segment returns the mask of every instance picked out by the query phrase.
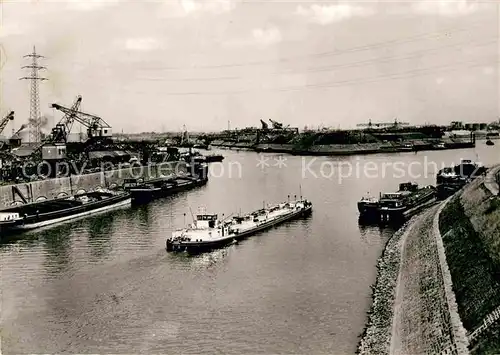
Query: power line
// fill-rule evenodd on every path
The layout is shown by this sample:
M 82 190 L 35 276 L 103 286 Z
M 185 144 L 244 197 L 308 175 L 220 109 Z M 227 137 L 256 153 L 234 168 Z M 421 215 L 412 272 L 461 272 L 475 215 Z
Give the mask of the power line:
M 471 40 L 466 42 L 450 44 L 438 47 L 410 52 L 402 56 L 388 56 L 348 63 L 330 65 L 313 68 L 308 68 L 301 70 L 290 70 L 265 73 L 265 75 L 271 75 L 296 74 L 305 73 L 326 72 L 341 68 L 348 68 L 363 66 L 373 64 L 385 63 L 398 60 L 407 60 L 421 57 L 424 54 L 436 52 L 446 48 L 456 48 L 461 49 L 461 47 L 468 44 L 472 44 L 475 46 L 480 46 L 494 43 L 498 43 L 499 37 L 493 37 L 486 40 L 483 39 L 479 41 Z M 196 78 L 160 78 L 156 77 L 152 78 L 144 77 L 136 77 L 135 80 L 154 81 L 177 82 L 204 81 L 239 80 L 247 78 L 244 76 L 222 76 L 218 77 Z
M 408 37 L 399 38 L 391 40 L 336 50 L 307 54 L 300 56 L 296 56 L 292 58 L 283 58 L 275 60 L 267 60 L 239 63 L 234 63 L 210 65 L 204 65 L 188 67 L 163 67 L 147 68 L 151 70 L 164 70 L 168 71 L 179 70 L 208 69 L 226 68 L 252 66 L 270 64 L 282 63 L 317 57 L 327 57 L 381 48 L 393 45 L 399 45 L 414 42 L 423 39 L 430 38 L 449 37 L 451 34 L 461 32 L 468 32 L 477 27 L 481 27 L 489 24 L 498 25 L 497 21 L 491 21 L 487 22 L 481 21 L 471 25 L 463 27 L 454 26 L 438 31 L 424 33 Z
M 462 69 L 461 67 L 455 68 L 458 66 L 465 64 L 470 64 L 469 67 L 473 67 L 499 63 L 497 59 L 496 61 L 479 62 L 469 61 L 455 63 L 451 65 L 445 65 L 428 68 L 424 68 L 416 69 L 404 72 L 385 75 L 375 76 L 367 79 L 365 78 L 353 79 L 341 81 L 335 81 L 318 84 L 313 84 L 280 88 L 274 88 L 268 89 L 262 88 L 258 90 L 238 90 L 222 92 L 172 92 L 162 93 L 162 95 L 173 96 L 191 96 L 204 95 L 208 96 L 217 95 L 230 95 L 262 91 L 271 92 L 276 92 L 297 91 L 306 89 L 329 88 L 362 84 L 371 83 L 393 79 L 401 79 L 415 77 L 420 75 L 407 75 L 410 74 L 419 74 L 426 75 L 438 73 L 445 71 L 452 71 Z

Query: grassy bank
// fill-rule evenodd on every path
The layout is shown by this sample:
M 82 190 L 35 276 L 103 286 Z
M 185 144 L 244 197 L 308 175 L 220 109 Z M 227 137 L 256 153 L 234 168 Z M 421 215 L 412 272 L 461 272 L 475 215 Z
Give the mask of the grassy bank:
M 500 305 L 500 209 L 498 205 L 498 201 L 485 190 L 481 180 L 477 180 L 465 188 L 462 194 L 455 197 L 449 202 L 440 215 L 439 227 L 446 253 L 446 257 L 453 282 L 453 288 L 462 322 L 467 331 L 471 332 L 480 326 L 487 315 Z M 471 351 L 476 354 L 495 353 L 500 353 L 500 328 L 495 324 L 486 334 L 479 337 L 471 346 Z

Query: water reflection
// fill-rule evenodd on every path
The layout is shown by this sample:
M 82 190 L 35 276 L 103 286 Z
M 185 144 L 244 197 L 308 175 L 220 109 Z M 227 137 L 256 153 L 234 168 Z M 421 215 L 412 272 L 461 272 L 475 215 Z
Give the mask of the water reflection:
M 393 235 L 398 228 L 397 226 L 368 223 L 364 220 L 360 220 L 358 224 L 360 235 L 360 239 L 364 242 L 368 244 L 373 244 L 373 242 L 389 238 Z
M 44 260 L 44 265 L 47 270 L 50 270 L 49 274 L 63 273 L 69 269 L 69 265 L 71 261 L 72 249 L 72 244 L 71 235 L 74 230 L 79 230 L 82 222 L 77 224 L 75 223 L 65 224 L 49 229 L 41 230 L 34 234 L 41 240 L 47 256 Z
M 98 217 L 87 220 L 89 253 L 95 259 L 99 259 L 106 258 L 112 250 L 111 238 L 114 227 L 115 213 L 110 213 Z

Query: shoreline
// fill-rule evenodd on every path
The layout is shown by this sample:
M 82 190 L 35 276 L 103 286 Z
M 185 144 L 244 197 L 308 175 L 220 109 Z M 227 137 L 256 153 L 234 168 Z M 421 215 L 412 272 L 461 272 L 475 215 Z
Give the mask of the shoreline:
M 394 302 L 396 298 L 396 290 L 402 254 L 402 244 L 404 234 L 408 232 L 409 228 L 414 221 L 413 217 L 397 230 L 391 238 L 385 244 L 382 254 L 378 259 L 376 264 L 377 272 L 376 280 L 371 287 L 372 291 L 372 303 L 368 312 L 368 319 L 362 333 L 355 353 L 360 355 L 374 353 L 380 354 L 389 353 L 392 331 L 392 323 L 394 312 Z
M 427 144 L 422 146 L 414 145 L 412 148 L 399 145 L 363 144 L 341 145 L 318 145 L 307 148 L 298 148 L 290 144 L 261 144 L 257 145 L 249 143 L 234 143 L 210 144 L 213 148 L 233 150 L 243 150 L 252 151 L 260 153 L 271 153 L 286 154 L 302 156 L 345 156 L 392 153 L 414 153 L 422 151 L 439 151 L 459 149 L 467 149 L 476 147 L 475 142 L 463 142 L 459 143 L 454 143 L 450 144 L 445 147 L 436 147 Z

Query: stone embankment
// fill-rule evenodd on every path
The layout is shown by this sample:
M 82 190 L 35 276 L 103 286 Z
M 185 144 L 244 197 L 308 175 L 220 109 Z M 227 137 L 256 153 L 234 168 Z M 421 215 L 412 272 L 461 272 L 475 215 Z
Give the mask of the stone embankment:
M 387 247 L 379 263 L 380 266 L 373 297 L 373 303 L 369 318 L 369 322 L 358 349 L 360 354 L 401 354 L 446 353 L 467 354 L 467 339 L 465 331 L 461 324 L 451 285 L 451 281 L 439 234 L 437 217 L 444 204 L 432 207 L 411 219 L 403 228 L 398 231 L 388 243 Z

